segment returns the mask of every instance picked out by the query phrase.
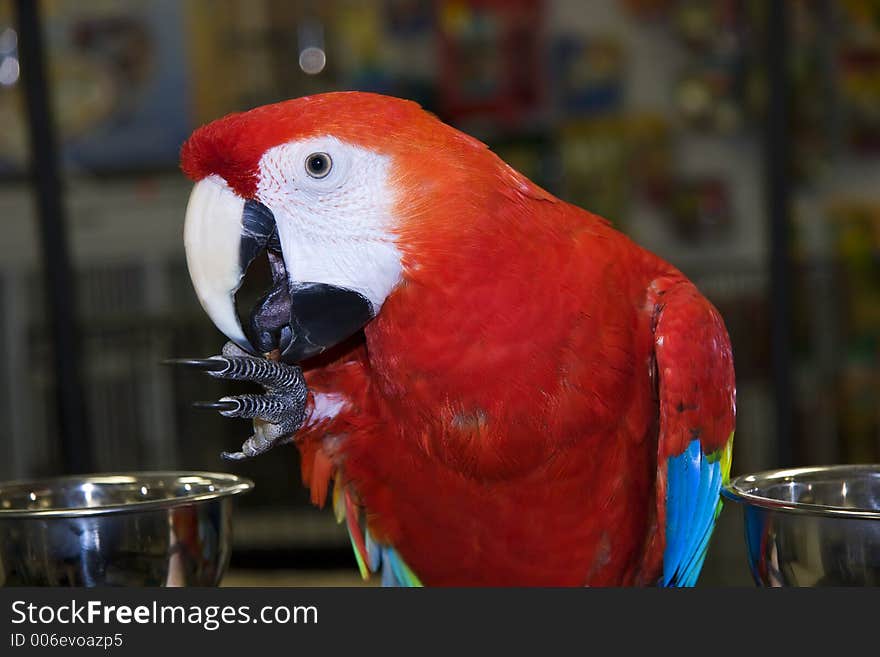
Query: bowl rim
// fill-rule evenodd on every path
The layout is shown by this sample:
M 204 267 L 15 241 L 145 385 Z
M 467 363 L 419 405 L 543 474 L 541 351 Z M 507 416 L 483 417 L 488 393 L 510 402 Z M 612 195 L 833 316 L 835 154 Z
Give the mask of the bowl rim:
M 880 519 L 880 510 L 786 501 L 767 497 L 749 492 L 757 483 L 777 481 L 793 481 L 797 478 L 806 475 L 847 472 L 876 474 L 880 479 L 880 464 L 841 464 L 835 465 L 787 468 L 742 474 L 732 479 L 722 487 L 721 494 L 729 500 L 766 509 L 804 515 L 866 519 Z
M 120 483 L 132 483 L 131 480 L 148 482 L 162 479 L 176 479 L 197 478 L 210 480 L 216 489 L 177 497 L 155 500 L 148 500 L 88 507 L 55 507 L 43 509 L 0 508 L 0 520 L 8 518 L 58 518 L 83 517 L 122 513 L 132 513 L 172 508 L 238 495 L 252 490 L 255 484 L 252 480 L 230 473 L 211 472 L 203 471 L 162 470 L 160 471 L 136 471 L 93 473 L 78 475 L 67 475 L 34 479 L 21 479 L 0 482 L 0 490 L 16 487 L 58 486 L 67 482 L 107 484 Z M 114 480 L 124 479 L 125 482 Z

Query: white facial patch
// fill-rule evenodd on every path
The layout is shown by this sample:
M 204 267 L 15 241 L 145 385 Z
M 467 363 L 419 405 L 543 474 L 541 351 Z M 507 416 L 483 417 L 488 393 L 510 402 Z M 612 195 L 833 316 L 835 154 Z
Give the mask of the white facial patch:
M 372 151 L 348 144 L 329 135 L 289 143 L 269 149 L 260 160 L 260 179 L 255 196 L 274 213 L 289 279 L 292 283 L 313 282 L 329 284 L 356 291 L 369 299 L 376 314 L 388 296 L 401 280 L 402 267 L 400 254 L 391 231 L 393 224 L 393 195 L 389 182 L 390 159 Z M 331 162 L 330 171 L 322 178 L 312 177 L 306 168 L 309 156 L 317 153 L 327 154 Z

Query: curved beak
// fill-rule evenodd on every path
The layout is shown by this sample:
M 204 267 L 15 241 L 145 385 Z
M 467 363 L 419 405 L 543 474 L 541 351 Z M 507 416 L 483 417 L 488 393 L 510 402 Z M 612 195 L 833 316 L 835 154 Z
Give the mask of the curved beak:
M 274 215 L 265 205 L 253 200 L 245 200 L 233 192 L 219 176 L 210 176 L 195 184 L 188 203 L 184 231 L 184 240 L 188 269 L 200 304 L 218 329 L 241 348 L 256 355 L 265 355 L 277 350 L 279 357 L 286 362 L 297 363 L 318 354 L 348 337 L 361 328 L 375 315 L 370 301 L 356 291 L 319 282 L 289 280 Z M 262 251 L 267 251 L 273 280 L 271 289 L 264 294 L 244 327 L 237 316 L 234 296 L 241 286 L 249 265 Z
M 219 330 L 237 345 L 252 353 L 256 352 L 245 335 L 235 309 L 234 296 L 242 284 L 245 268 L 241 267 L 240 248 L 242 237 L 242 221 L 245 201 L 231 190 L 222 179 L 216 176 L 211 176 L 196 183 L 191 193 L 187 207 L 184 229 L 184 243 L 188 269 L 197 296 L 202 307 Z

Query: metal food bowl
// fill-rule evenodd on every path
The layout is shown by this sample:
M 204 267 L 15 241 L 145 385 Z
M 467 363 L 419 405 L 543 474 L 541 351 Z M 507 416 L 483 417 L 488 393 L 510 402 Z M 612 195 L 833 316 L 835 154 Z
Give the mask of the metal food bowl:
M 781 470 L 745 475 L 733 479 L 721 492 L 725 497 L 743 505 L 749 565 L 756 584 L 765 586 L 880 586 L 880 465 L 844 465 Z
M 229 563 L 231 539 L 231 497 L 251 490 L 253 482 L 228 474 L 193 472 L 134 472 L 63 477 L 41 480 L 0 483 L 0 586 L 217 586 Z

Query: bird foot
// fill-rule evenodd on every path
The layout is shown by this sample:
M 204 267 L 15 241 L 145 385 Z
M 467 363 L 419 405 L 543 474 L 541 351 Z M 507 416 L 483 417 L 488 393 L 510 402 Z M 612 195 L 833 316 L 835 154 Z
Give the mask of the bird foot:
M 289 443 L 304 421 L 308 389 L 300 367 L 254 356 L 230 342 L 224 346 L 220 355 L 204 359 L 175 359 L 166 363 L 198 368 L 214 378 L 259 383 L 265 390 L 266 394 L 248 394 L 224 397 L 215 402 L 195 402 L 194 407 L 215 410 L 225 417 L 247 418 L 253 420 L 253 435 L 246 440 L 238 452 L 222 452 L 221 456 L 226 460 L 242 460 L 262 454 L 279 445 Z

